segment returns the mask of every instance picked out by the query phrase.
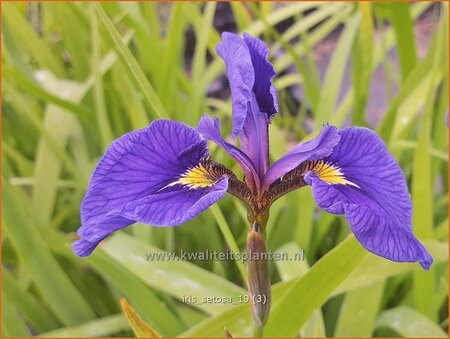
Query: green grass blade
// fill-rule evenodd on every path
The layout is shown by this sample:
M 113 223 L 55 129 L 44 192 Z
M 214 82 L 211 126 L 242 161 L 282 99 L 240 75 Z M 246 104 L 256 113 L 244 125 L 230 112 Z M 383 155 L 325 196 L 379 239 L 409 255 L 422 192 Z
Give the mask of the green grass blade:
M 223 303 L 214 303 L 202 302 L 202 297 L 231 297 L 235 302 L 239 295 L 247 294 L 245 290 L 234 284 L 179 258 L 177 259 L 146 260 L 146 254 L 156 253 L 157 254 L 166 253 L 148 244 L 141 242 L 134 238 L 121 233 L 113 236 L 102 243 L 102 248 L 108 255 L 124 265 L 147 284 L 152 287 L 175 297 L 181 300 L 186 296 L 192 296 L 197 298 L 197 302 L 190 305 L 215 315 L 227 308 L 233 308 L 233 304 Z
M 20 312 L 24 319 L 30 324 L 33 329 L 39 333 L 41 333 L 58 327 L 58 323 L 48 309 L 41 304 L 39 302 L 31 293 L 22 288 L 17 280 L 7 269 L 3 269 L 2 274 L 2 285 L 5 294 L 10 298 L 12 302 Z
M 91 72 L 95 78 L 94 91 L 95 108 L 98 127 L 103 146 L 106 149 L 114 139 L 112 131 L 109 123 L 107 111 L 105 103 L 104 90 L 103 82 L 100 65 L 101 61 L 101 44 L 98 17 L 94 7 L 91 6 L 90 17 L 91 15 L 92 45 L 92 63 Z
M 433 182 L 430 156 L 432 119 L 435 107 L 434 101 L 435 97 L 435 89 L 439 84 L 438 77 L 440 70 L 441 60 L 443 47 L 446 43 L 440 44 L 445 36 L 442 24 L 436 38 L 438 43 L 433 57 L 434 61 L 431 71 L 431 82 L 428 94 L 427 104 L 425 110 L 421 123 L 416 150 L 414 156 L 413 170 L 412 197 L 413 203 L 415 207 L 413 211 L 413 228 L 418 237 L 425 238 L 431 238 L 433 234 Z M 430 304 L 429 302 L 433 296 L 433 287 L 435 283 L 433 275 L 422 272 L 417 272 L 414 277 L 414 296 L 417 309 L 435 321 L 437 314 L 431 314 Z
M 24 211 L 16 197 L 9 183 L 2 179 L 2 206 L 4 222 L 4 228 L 6 235 L 12 242 L 21 260 L 29 272 L 38 289 L 60 320 L 67 325 L 74 324 L 92 319 L 95 315 L 87 302 L 80 293 L 74 286 L 51 253 L 29 216 Z M 66 306 L 70 303 L 70 308 Z
M 203 18 L 195 31 L 196 35 L 196 44 L 193 58 L 192 71 L 192 81 L 194 85 L 201 82 L 202 75 L 206 66 L 206 60 L 208 48 L 209 37 L 214 26 L 212 25 L 216 8 L 216 2 L 208 2 L 205 6 Z M 188 116 L 193 118 L 188 119 L 191 123 L 195 124 L 198 117 L 203 111 L 201 104 L 204 97 L 205 93 L 201 91 L 194 91 L 192 100 L 192 114 Z
M 373 324 L 378 312 L 382 298 L 384 283 L 382 282 L 378 282 L 369 286 L 356 289 L 347 293 L 343 302 L 334 334 L 335 337 L 371 337 L 373 330 Z
M 172 112 L 177 113 L 174 109 L 176 105 L 177 98 L 174 98 L 173 94 L 176 90 L 177 80 L 175 75 L 176 73 L 177 65 L 183 64 L 181 58 L 184 44 L 184 36 L 185 18 L 183 9 L 185 4 L 181 2 L 174 2 L 170 7 L 170 18 L 168 22 L 168 28 L 167 37 L 164 42 L 165 47 L 164 50 L 162 63 L 160 73 L 159 71 L 160 93 L 160 98 L 168 112 Z
M 309 268 L 306 260 L 282 260 L 275 263 L 283 281 L 304 276 L 308 272 Z M 300 331 L 301 337 L 326 337 L 324 319 L 320 308 L 313 312 L 309 320 L 305 323 L 304 327 Z M 295 243 L 291 242 L 286 244 L 277 250 L 278 254 L 285 253 L 289 258 L 295 258 L 297 255 L 302 253 L 302 249 Z
M 21 48 L 26 48 L 30 55 L 33 55 L 41 68 L 52 70 L 56 74 L 60 76 L 64 74 L 62 62 L 62 58 L 57 58 L 51 50 L 37 34 L 26 20 L 24 15 L 20 11 L 17 3 L 6 3 L 2 5 L 2 16 L 5 21 L 1 23 L 9 26 L 9 30 L 14 36 L 14 40 L 17 42 L 21 42 L 18 47 Z
M 361 22 L 358 36 L 352 59 L 353 69 L 352 75 L 354 81 L 354 85 L 353 87 L 355 91 L 354 98 L 355 102 L 354 104 L 353 121 L 354 125 L 365 126 L 365 108 L 367 103 L 372 71 L 373 45 L 374 40 L 372 18 L 372 4 L 367 2 L 361 2 L 358 4 L 361 15 Z
M 35 171 L 34 175 L 36 182 L 33 193 L 31 208 L 32 215 L 38 221 L 39 225 L 49 225 L 56 199 L 57 189 L 57 180 L 61 175 L 63 163 L 62 157 L 54 154 L 46 141 L 41 137 L 37 150 Z M 44 120 L 44 127 L 48 134 L 62 146 L 66 145 L 72 130 L 77 123 L 73 115 L 53 105 L 49 105 L 46 110 Z M 85 94 L 85 87 L 76 82 L 62 81 L 47 73 L 40 73 L 40 77 L 43 85 L 55 93 L 64 93 L 74 102 L 79 102 Z
M 375 327 L 387 327 L 394 330 L 403 337 L 421 337 L 432 338 L 436 337 L 443 338 L 447 338 L 448 334 L 442 330 L 439 326 L 422 314 L 406 306 L 399 306 L 399 307 L 384 311 L 377 319 L 375 323 Z
M 399 57 L 400 65 L 402 72 L 402 78 L 405 80 L 414 67 L 417 61 L 417 55 L 416 46 L 414 38 L 413 22 L 412 21 L 409 8 L 410 4 L 407 2 L 397 2 L 395 3 L 390 3 L 390 16 L 393 26 L 396 38 L 397 46 L 397 50 Z
M 112 284 L 118 287 L 127 299 L 137 310 L 143 317 L 145 321 L 158 331 L 162 335 L 172 337 L 182 332 L 185 328 L 176 317 L 152 291 L 137 277 L 128 271 L 126 267 L 100 251 L 97 251 L 88 258 L 89 263 Z
M 353 236 L 349 236 L 347 239 L 330 252 L 312 267 L 306 275 L 291 286 L 285 295 L 279 300 L 273 303 L 272 311 L 265 329 L 265 334 L 269 336 L 295 336 L 308 318 L 309 318 L 315 308 L 320 307 L 330 294 L 355 268 L 366 257 L 367 253 L 361 246 Z M 315 283 L 320 280 L 321 284 Z
M 379 135 L 386 141 L 389 142 L 393 132 L 393 128 L 397 116 L 397 112 L 401 104 L 405 101 L 418 85 L 422 83 L 427 76 L 429 76 L 429 70 L 432 66 L 433 60 L 431 50 L 425 59 L 422 63 L 418 63 L 403 82 L 397 94 L 390 102 L 388 108 L 379 125 L 377 130 Z
M 237 254 L 241 253 L 235 239 L 227 222 L 221 211 L 220 206 L 216 205 L 211 206 L 211 210 L 217 223 L 224 238 L 227 244 L 233 253 Z M 237 265 L 243 280 L 243 281 L 247 281 L 247 273 L 245 265 L 242 261 L 236 261 L 236 265 Z
M 316 129 L 320 129 L 323 123 L 328 122 L 335 108 L 339 92 L 348 58 L 352 49 L 354 38 L 356 34 L 360 20 L 360 15 L 354 15 L 347 23 L 340 36 L 338 44 L 329 63 L 321 91 L 318 107 L 315 113 L 315 118 L 314 122 Z
M 1 294 L 2 317 L 1 321 L 2 333 L 2 337 L 29 337 L 30 333 L 25 322 L 18 312 L 18 311 L 12 303 L 9 296 L 2 289 Z
M 147 79 L 145 75 L 137 61 L 129 49 L 123 41 L 119 33 L 99 3 L 94 3 L 93 5 L 96 9 L 102 22 L 106 27 L 117 50 L 128 66 L 144 94 L 157 117 L 162 118 L 168 117 L 167 113 L 151 84 Z
M 80 338 L 97 337 L 111 336 L 119 332 L 130 329 L 128 323 L 123 314 L 115 314 L 102 318 L 93 320 L 74 326 L 70 326 L 40 334 L 39 337 L 56 338 L 72 338 L 76 337 Z

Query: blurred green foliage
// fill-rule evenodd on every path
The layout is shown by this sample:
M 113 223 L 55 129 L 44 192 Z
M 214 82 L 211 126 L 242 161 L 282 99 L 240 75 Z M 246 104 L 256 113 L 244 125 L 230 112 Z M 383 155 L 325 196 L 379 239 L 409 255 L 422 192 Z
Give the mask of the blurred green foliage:
M 79 206 L 94 166 L 108 145 L 125 132 L 144 127 L 155 118 L 169 118 L 195 125 L 203 112 L 216 113 L 224 122 L 224 130 L 230 130 L 231 107 L 222 76 L 225 67 L 214 51 L 221 35 L 213 21 L 221 18 L 224 6 L 230 6 L 232 22 L 239 31 L 263 37 L 269 45 L 276 70 L 281 112 L 271 125 L 271 157 L 275 158 L 327 122 L 340 126 L 345 124 L 368 125 L 367 105 L 374 100 L 370 91 L 376 69 L 382 68 L 387 104 L 375 127 L 401 165 L 409 183 L 414 205 L 414 229 L 436 260 L 429 273 L 421 270 L 418 264 L 396 264 L 365 252 L 350 234 L 345 218 L 318 211 L 308 187 L 288 194 L 273 206 L 268 227 L 268 250 L 292 253 L 304 250 L 306 261 L 271 263 L 273 306 L 267 329 L 267 335 L 320 337 L 327 336 L 402 336 L 447 337 L 448 319 L 448 144 L 445 115 L 448 110 L 448 7 L 446 3 L 239 3 L 115 3 L 2 3 L 2 10 L 2 312 L 2 336 L 133 336 L 130 328 L 120 310 L 119 299 L 124 295 L 144 320 L 163 336 L 224 336 L 224 326 L 235 336 L 252 335 L 249 304 L 182 304 L 183 296 L 232 296 L 235 300 L 246 293 L 242 276 L 242 262 L 145 261 L 145 253 L 163 251 L 243 250 L 247 229 L 244 206 L 229 197 L 182 227 L 162 229 L 137 224 L 106 239 L 90 258 L 80 259 L 69 248 L 79 224 Z M 321 80 L 315 49 L 331 33 L 341 32 Z M 413 25 L 426 10 L 430 15 L 431 37 L 423 55 L 419 55 Z M 222 151 L 213 147 L 213 158 L 240 172 Z M 302 86 L 304 93 L 299 105 L 292 92 Z M 345 84 L 346 66 L 352 80 Z M 396 49 L 394 61 L 389 51 Z

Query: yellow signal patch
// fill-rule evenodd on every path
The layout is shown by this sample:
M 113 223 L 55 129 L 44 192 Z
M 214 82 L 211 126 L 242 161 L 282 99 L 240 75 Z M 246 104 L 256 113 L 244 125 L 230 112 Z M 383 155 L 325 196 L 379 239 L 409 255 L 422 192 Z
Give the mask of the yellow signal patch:
M 330 184 L 339 184 L 350 185 L 355 187 L 360 188 L 359 186 L 352 182 L 346 179 L 340 168 L 325 162 L 322 160 L 317 161 L 313 161 L 314 165 L 310 170 L 314 172 L 320 179 Z
M 171 184 L 172 185 L 177 184 L 181 184 L 189 187 L 190 188 L 205 188 L 214 185 L 216 181 L 210 174 L 203 164 L 199 164 L 191 169 L 187 170 L 178 180 Z

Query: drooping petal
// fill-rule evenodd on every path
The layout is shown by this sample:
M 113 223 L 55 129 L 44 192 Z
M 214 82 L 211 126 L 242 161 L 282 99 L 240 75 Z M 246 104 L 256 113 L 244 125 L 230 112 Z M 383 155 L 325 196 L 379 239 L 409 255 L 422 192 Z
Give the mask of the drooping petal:
M 243 152 L 239 148 L 232 144 L 225 141 L 221 135 L 220 126 L 220 121 L 218 117 L 214 117 L 214 121 L 208 114 L 204 114 L 204 116 L 200 120 L 197 129 L 202 136 L 207 140 L 213 141 L 215 143 L 221 146 L 230 156 L 236 160 L 241 167 L 247 179 L 252 179 L 253 185 L 259 187 L 260 184 L 259 177 L 255 169 L 255 167 L 251 159 Z
M 263 187 L 266 188 L 272 183 L 305 161 L 309 161 L 321 159 L 331 154 L 333 148 L 339 141 L 340 137 L 336 127 L 327 125 L 324 125 L 319 135 L 314 139 L 298 144 L 277 161 L 271 165 L 264 178 L 264 182 Z
M 114 142 L 105 153 L 93 173 L 90 185 L 81 207 L 82 226 L 78 230 L 81 239 L 73 244 L 75 252 L 81 256 L 89 255 L 100 241 L 113 232 L 137 221 L 158 226 L 172 226 L 181 224 L 199 214 L 222 197 L 227 191 L 228 181 L 226 177 L 216 178 L 209 175 L 207 167 L 202 162 L 209 155 L 206 142 L 195 129 L 184 124 L 165 120 L 156 120 L 147 128 L 128 133 Z
M 339 131 L 341 138 L 338 144 L 334 148 L 332 154 L 320 161 L 316 161 L 308 165 L 310 169 L 305 175 L 305 181 L 312 186 L 313 195 L 320 208 L 334 214 L 345 214 L 352 230 L 359 242 L 368 250 L 373 253 L 391 260 L 401 262 L 419 262 L 424 269 L 428 269 L 432 262 L 432 258 L 425 248 L 414 236 L 411 225 L 412 215 L 412 205 L 406 182 L 400 167 L 389 152 L 381 139 L 370 129 L 351 127 Z

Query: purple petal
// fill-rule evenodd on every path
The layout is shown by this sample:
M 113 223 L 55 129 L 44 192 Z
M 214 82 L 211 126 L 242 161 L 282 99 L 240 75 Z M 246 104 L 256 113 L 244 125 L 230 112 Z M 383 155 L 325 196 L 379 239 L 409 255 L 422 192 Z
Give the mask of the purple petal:
M 117 140 L 109 147 L 97 166 L 92 176 L 90 186 L 82 203 L 81 210 L 82 226 L 77 230 L 82 239 L 73 244 L 74 250 L 79 256 L 89 255 L 98 243 L 111 233 L 137 221 L 160 226 L 169 226 L 178 225 L 196 216 L 222 197 L 227 191 L 227 177 L 206 186 L 191 186 L 179 180 L 189 171 L 199 166 L 201 160 L 208 155 L 207 143 L 195 129 L 183 124 L 166 120 L 156 120 L 147 128 L 128 133 Z
M 258 109 L 254 112 L 262 112 L 266 114 L 268 123 L 278 111 L 278 106 L 276 89 L 273 85 L 272 80 L 276 73 L 272 65 L 268 59 L 268 50 L 267 46 L 264 42 L 245 33 L 243 40 L 236 34 L 225 32 L 222 35 L 222 42 L 218 44 L 216 49 L 219 56 L 224 60 L 226 67 L 232 96 L 233 116 L 232 138 L 240 135 L 248 113 L 248 103 L 255 97 Z
M 144 198 L 136 202 L 127 204 L 120 213 L 130 219 L 139 219 L 140 222 L 152 224 L 156 226 L 173 226 L 181 224 L 193 218 L 205 210 L 216 202 L 227 192 L 228 184 L 228 177 L 223 177 L 211 187 L 194 189 L 184 187 L 180 185 L 166 188 L 162 191 Z
M 310 161 L 323 158 L 331 154 L 333 148 L 339 141 L 340 137 L 335 126 L 324 125 L 319 135 L 315 138 L 306 142 L 300 143 L 290 150 L 281 158 L 271 165 L 264 178 L 264 182 L 263 187 L 266 188 L 272 183 L 305 161 Z
M 334 173 L 330 172 L 329 166 L 327 174 L 311 171 L 305 175 L 305 181 L 312 186 L 313 195 L 319 206 L 330 213 L 345 215 L 355 236 L 366 249 L 373 253 L 394 261 L 405 262 L 419 262 L 424 269 L 429 269 L 432 262 L 432 258 L 425 248 L 414 236 L 411 225 L 412 205 L 406 182 L 400 167 L 389 152 L 381 139 L 370 129 L 351 127 L 339 131 L 341 138 L 330 156 L 322 160 L 335 169 Z
M 83 257 L 90 255 L 94 250 L 97 246 L 99 242 L 91 242 L 82 238 L 72 243 L 72 247 L 74 251 L 78 256 Z
M 267 45 L 262 41 L 252 37 L 248 34 L 244 32 L 244 40 L 248 47 L 250 53 L 255 76 L 252 99 L 248 105 L 247 113 L 243 128 L 243 132 L 240 136 L 241 146 L 243 150 L 252 160 L 259 175 L 261 179 L 269 168 L 269 147 L 268 126 L 272 118 L 278 111 L 277 93 L 272 81 L 276 73 L 272 65 L 268 59 L 269 51 Z
M 269 121 L 278 111 L 277 91 L 273 85 L 272 80 L 276 74 L 276 72 L 272 64 L 268 59 L 269 51 L 267 45 L 262 41 L 253 37 L 246 33 L 244 33 L 244 40 L 247 45 L 251 55 L 251 59 L 255 76 L 253 91 L 259 106 L 259 110 L 266 113 Z
M 244 172 L 246 178 L 253 178 L 255 184 L 259 187 L 260 181 L 254 165 L 251 159 L 237 147 L 225 141 L 222 136 L 220 130 L 220 121 L 218 117 L 214 117 L 214 122 L 208 114 L 205 114 L 200 120 L 197 129 L 206 140 L 210 140 L 219 145 L 233 158 L 238 162 Z
M 247 156 L 251 159 L 259 178 L 262 178 L 267 171 L 269 166 L 269 148 L 268 127 L 269 123 L 267 114 L 260 112 L 255 97 L 250 101 L 243 129 L 240 135 L 241 148 Z
M 234 138 L 241 133 L 247 113 L 248 105 L 252 98 L 252 92 L 255 81 L 255 74 L 249 49 L 246 43 L 238 35 L 225 32 L 222 35 L 222 39 L 221 43 L 217 45 L 216 49 L 218 54 L 224 61 L 226 66 L 231 92 L 233 112 L 233 116 L 232 137 Z
M 268 125 L 273 116 L 278 112 L 278 106 L 276 89 L 273 85 L 272 80 L 276 73 L 268 58 L 269 51 L 267 45 L 262 41 L 244 33 L 244 40 L 235 34 L 223 33 L 221 42 L 217 47 L 217 52 L 225 62 L 232 94 L 233 120 L 232 137 L 240 136 L 242 150 L 252 161 L 258 175 L 261 179 L 269 167 L 268 132 Z

